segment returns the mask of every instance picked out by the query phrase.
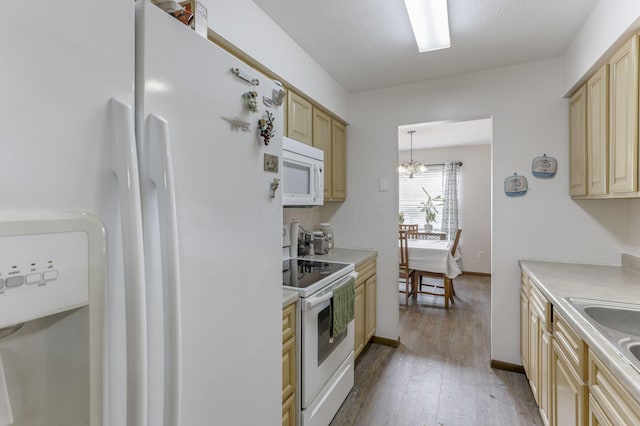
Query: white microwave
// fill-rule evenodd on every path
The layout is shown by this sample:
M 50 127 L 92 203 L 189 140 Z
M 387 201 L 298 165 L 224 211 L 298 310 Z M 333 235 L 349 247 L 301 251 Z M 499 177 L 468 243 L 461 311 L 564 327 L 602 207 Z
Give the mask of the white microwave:
M 282 174 L 283 202 L 283 206 L 310 206 L 323 205 L 324 183 L 324 152 L 317 148 L 310 146 L 287 137 L 283 137 Z

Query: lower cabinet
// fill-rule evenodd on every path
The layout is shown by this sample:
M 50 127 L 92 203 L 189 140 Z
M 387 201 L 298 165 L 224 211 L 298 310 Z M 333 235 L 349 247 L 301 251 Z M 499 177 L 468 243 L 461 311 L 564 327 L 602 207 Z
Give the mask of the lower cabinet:
M 296 317 L 296 303 L 292 303 L 283 309 L 283 321 L 282 326 L 283 330 L 282 363 L 282 426 L 294 426 L 297 424 L 296 395 Z
M 358 277 L 355 284 L 354 329 L 354 356 L 357 358 L 368 342 L 375 335 L 376 324 L 376 257 L 357 266 Z
M 552 425 L 587 425 L 586 421 L 585 410 L 587 406 L 587 399 L 588 391 L 587 386 L 577 374 L 570 364 L 557 342 L 554 341 L 553 345 L 552 360 L 552 378 L 551 382 L 552 386 Z
M 593 352 L 589 351 L 588 358 L 589 356 L 589 419 L 592 425 L 640 425 L 640 405 L 621 385 L 618 381 L 598 358 Z

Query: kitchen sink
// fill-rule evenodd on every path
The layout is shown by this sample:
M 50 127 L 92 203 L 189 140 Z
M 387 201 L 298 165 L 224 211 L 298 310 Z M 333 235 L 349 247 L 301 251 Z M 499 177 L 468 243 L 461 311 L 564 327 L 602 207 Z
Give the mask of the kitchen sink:
M 619 354 L 629 362 L 631 366 L 640 372 L 640 304 L 636 304 L 589 299 L 569 297 L 565 298 L 578 312 L 590 324 L 610 343 Z

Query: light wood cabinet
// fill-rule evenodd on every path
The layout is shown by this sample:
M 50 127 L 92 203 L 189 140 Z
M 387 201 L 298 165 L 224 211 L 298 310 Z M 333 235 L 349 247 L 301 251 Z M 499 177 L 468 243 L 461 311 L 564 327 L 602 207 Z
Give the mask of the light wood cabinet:
M 309 145 L 312 145 L 312 104 L 304 98 L 295 92 L 290 90 L 288 93 L 287 110 L 287 136 L 291 138 Z
M 376 284 L 376 257 L 357 266 L 358 277 L 355 284 L 354 329 L 354 356 L 357 358 L 368 342 L 375 334 L 376 320 Z
M 313 146 L 323 150 L 325 158 L 324 171 L 324 199 L 327 200 L 331 199 L 332 177 L 332 122 L 331 117 L 320 110 L 314 108 L 313 113 Z
M 569 192 L 572 197 L 587 196 L 587 102 L 586 87 L 583 85 L 570 99 L 570 165 L 570 171 Z
M 528 277 L 525 273 L 521 273 L 521 286 L 520 309 L 520 350 L 523 367 L 528 378 L 530 374 L 529 367 L 529 296 L 528 298 L 529 290 Z
M 588 166 L 588 193 L 591 197 L 595 197 L 607 194 L 608 190 L 609 128 L 609 67 L 606 63 L 587 81 L 587 118 Z
M 552 425 L 587 425 L 588 400 L 587 371 L 587 347 L 585 343 L 558 312 L 554 310 L 553 319 L 553 338 L 551 358 L 551 403 Z
M 346 126 L 338 121 L 334 120 L 332 122 L 332 154 L 331 158 L 332 164 L 332 170 L 331 174 L 332 178 L 331 187 L 331 201 L 344 201 L 346 197 Z
M 553 420 L 551 424 L 561 426 L 586 425 L 586 417 L 587 399 L 588 393 L 587 386 L 580 378 L 570 364 L 557 342 L 555 339 L 553 343 L 552 362 L 552 415 Z
M 529 314 L 530 318 L 529 327 L 529 372 L 528 376 L 530 385 L 536 401 L 538 405 L 543 422 L 547 425 L 549 424 L 550 402 L 550 393 L 551 371 L 550 366 L 552 334 L 551 333 L 552 315 L 551 304 L 538 288 L 531 278 L 529 281 Z
M 377 276 L 374 274 L 365 281 L 365 298 L 366 296 L 365 305 L 365 340 L 368 341 L 374 336 L 376 328 L 376 314 L 377 304 L 376 300 L 377 296 Z
M 282 422 L 283 426 L 295 426 L 297 422 L 296 397 L 296 383 L 297 379 L 296 372 L 297 367 L 296 360 L 296 305 L 294 302 L 283 309 L 282 318 L 282 336 L 283 340 L 282 349 Z
M 365 285 L 362 283 L 356 286 L 355 290 L 354 311 L 354 356 L 357 357 L 364 348 L 365 344 Z
M 638 37 L 634 36 L 612 57 L 609 63 L 610 69 L 610 112 L 611 116 L 610 137 L 610 192 L 615 193 L 625 193 L 638 191 L 638 109 Z
M 289 89 L 288 93 L 286 121 L 287 136 L 291 138 L 323 150 L 324 154 L 324 201 L 344 201 L 346 197 L 346 125 L 297 93 Z
M 612 425 L 640 425 L 640 405 L 622 386 L 618 381 L 592 351 L 589 351 L 588 355 L 589 371 L 588 369 L 589 383 L 589 419 L 596 418 L 597 424 Z
M 640 159 L 639 124 L 640 120 L 639 93 L 640 63 L 639 36 L 635 35 L 626 43 L 570 97 L 570 195 L 574 198 L 640 198 L 640 179 L 639 175 Z

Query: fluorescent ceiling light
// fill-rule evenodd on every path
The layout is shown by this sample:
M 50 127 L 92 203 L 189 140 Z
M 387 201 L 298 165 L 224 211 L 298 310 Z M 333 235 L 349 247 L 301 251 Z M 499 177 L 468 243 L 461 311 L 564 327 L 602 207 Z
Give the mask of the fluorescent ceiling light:
M 405 0 L 405 4 L 420 53 L 424 52 L 446 48 L 450 48 L 450 41 L 447 6 L 447 0 Z

